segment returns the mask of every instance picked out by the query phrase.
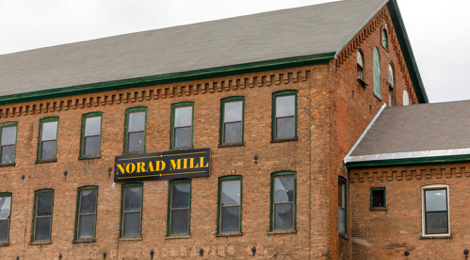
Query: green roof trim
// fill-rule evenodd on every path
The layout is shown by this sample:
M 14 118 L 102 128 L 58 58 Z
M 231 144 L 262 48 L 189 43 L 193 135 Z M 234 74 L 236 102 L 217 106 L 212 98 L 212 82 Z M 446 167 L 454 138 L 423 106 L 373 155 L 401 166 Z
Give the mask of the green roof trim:
M 399 43 L 401 47 L 406 64 L 410 73 L 410 75 L 419 103 L 429 103 L 429 102 L 417 65 L 405 27 L 402 18 L 398 5 L 396 0 L 390 0 L 387 4 L 396 33 Z
M 335 57 L 335 52 L 328 53 L 273 60 L 243 64 L 214 68 L 192 71 L 144 77 L 105 82 L 54 89 L 19 94 L 0 97 L 0 105 L 4 105 L 69 96 L 94 93 L 115 90 L 148 86 L 197 80 L 250 73 L 273 70 L 322 64 L 326 64 Z
M 357 162 L 351 162 L 346 164 L 347 169 L 370 168 L 386 167 L 399 166 L 425 165 L 436 164 L 459 163 L 466 163 L 470 162 L 470 154 L 466 154 L 464 155 L 441 156 L 433 157 L 411 158 L 400 159 L 382 160 L 371 161 Z

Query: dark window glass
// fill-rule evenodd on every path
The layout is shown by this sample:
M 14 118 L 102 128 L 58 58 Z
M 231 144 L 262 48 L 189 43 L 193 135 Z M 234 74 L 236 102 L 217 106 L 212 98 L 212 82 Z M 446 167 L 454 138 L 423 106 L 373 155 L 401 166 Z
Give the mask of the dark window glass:
M 54 121 L 50 122 L 46 122 L 42 123 L 41 138 L 40 160 L 41 159 L 52 159 L 56 158 L 56 149 L 57 129 L 58 123 L 57 121 Z
M 385 201 L 384 190 L 372 190 L 372 207 L 385 207 Z
M 53 197 L 53 193 L 47 193 L 43 194 L 37 194 L 36 210 L 35 219 L 35 234 L 34 239 L 35 241 L 50 240 L 51 228 L 52 219 Z
M 382 46 L 387 49 L 388 48 L 387 35 L 385 28 L 383 31 L 382 29 Z
M 78 238 L 82 239 L 85 238 L 94 238 L 95 229 L 96 211 L 97 190 L 80 190 L 79 214 L 78 233 Z
M 124 206 L 123 215 L 123 237 L 136 237 L 140 236 L 141 219 L 142 193 L 142 187 L 129 187 L 124 189 L 124 203 L 123 208 Z
M 294 185 L 294 176 L 283 176 L 274 178 L 274 216 L 274 229 L 294 229 L 294 198 L 295 194 Z
M 140 151 L 144 150 L 145 127 L 146 112 L 134 112 L 128 114 L 128 138 L 127 140 L 128 144 L 127 151 Z
M 187 106 L 185 107 L 178 107 L 174 108 L 174 142 L 173 144 L 175 148 L 182 147 L 191 147 L 192 119 L 192 106 Z
M 9 223 L 11 211 L 11 197 L 0 197 L 0 243 L 7 243 L 8 241 L 9 227 Z
M 14 163 L 15 151 L 15 145 L 10 145 L 8 146 L 2 146 L 1 149 L 1 162 L 2 164 L 7 163 Z
M 276 138 L 295 137 L 295 118 L 296 110 L 295 112 L 296 106 L 296 99 L 295 95 L 288 95 L 284 96 L 277 96 L 275 100 L 276 106 L 276 127 L 275 125 Z
M 101 124 L 101 116 L 97 116 L 99 117 L 87 117 L 85 120 L 84 144 L 84 155 L 99 155 L 100 151 L 100 146 Z
M 338 232 L 341 234 L 346 234 L 346 204 L 345 183 L 341 181 L 338 181 Z
M 425 208 L 426 234 L 444 234 L 448 233 L 448 217 L 447 194 L 447 189 L 436 189 L 434 190 L 425 190 Z
M 242 142 L 242 131 L 243 109 L 243 101 L 239 100 L 241 101 L 225 102 L 224 105 L 223 142 L 226 143 L 231 143 Z
M 189 234 L 189 215 L 190 193 L 190 183 L 183 183 L 181 184 L 173 184 L 171 187 L 171 204 L 170 215 L 171 213 L 170 222 L 170 235 L 179 234 Z
M 241 180 L 228 180 L 221 182 L 221 195 L 220 224 L 220 232 L 240 232 L 240 214 L 241 192 Z

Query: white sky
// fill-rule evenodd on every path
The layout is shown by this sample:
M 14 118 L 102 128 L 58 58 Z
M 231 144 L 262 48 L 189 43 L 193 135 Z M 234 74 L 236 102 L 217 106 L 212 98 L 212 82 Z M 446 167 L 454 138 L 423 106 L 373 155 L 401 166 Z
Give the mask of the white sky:
M 0 54 L 4 54 L 43 47 L 128 33 L 185 24 L 288 8 L 309 5 L 332 1 L 324 0 L 175 0 L 168 1 L 156 0 L 0 0 Z M 430 102 L 452 101 L 470 99 L 470 83 L 464 76 L 470 72 L 470 53 L 466 48 L 470 43 L 470 20 L 466 16 L 470 8 L 470 0 L 398 0 L 399 5 Z

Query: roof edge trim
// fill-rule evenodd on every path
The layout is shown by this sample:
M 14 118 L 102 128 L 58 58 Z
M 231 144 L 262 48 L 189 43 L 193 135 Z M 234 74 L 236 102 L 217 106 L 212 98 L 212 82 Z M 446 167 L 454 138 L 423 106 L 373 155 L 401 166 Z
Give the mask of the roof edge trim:
M 150 76 L 113 81 L 96 83 L 84 85 L 73 86 L 62 88 L 45 90 L 41 91 L 24 93 L 0 97 L 0 105 L 28 102 L 61 97 L 102 92 L 107 91 L 156 85 L 189 81 L 235 75 L 273 70 L 322 64 L 325 64 L 334 58 L 335 52 L 296 57 L 242 64 L 192 71 Z
M 458 163 L 470 162 L 470 154 L 463 154 L 461 155 L 454 155 L 444 156 L 428 157 L 414 158 L 383 160 L 347 163 L 346 166 L 348 169 L 371 168 L 385 167 L 400 166 L 423 165 L 435 164 Z

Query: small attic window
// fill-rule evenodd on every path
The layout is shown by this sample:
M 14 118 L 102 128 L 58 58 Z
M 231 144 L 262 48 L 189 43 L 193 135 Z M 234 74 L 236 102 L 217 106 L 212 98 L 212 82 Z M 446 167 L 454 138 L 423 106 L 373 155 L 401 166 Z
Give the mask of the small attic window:
M 382 46 L 386 49 L 388 49 L 387 32 L 387 24 L 385 24 L 382 30 Z
M 357 53 L 357 80 L 365 85 L 364 67 L 364 62 L 363 55 L 361 50 L 358 50 Z

